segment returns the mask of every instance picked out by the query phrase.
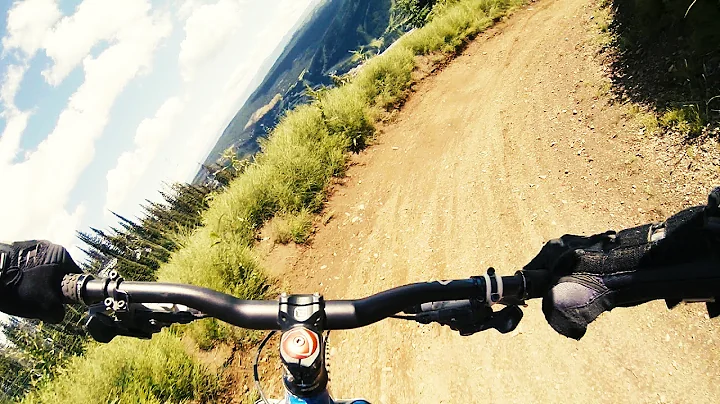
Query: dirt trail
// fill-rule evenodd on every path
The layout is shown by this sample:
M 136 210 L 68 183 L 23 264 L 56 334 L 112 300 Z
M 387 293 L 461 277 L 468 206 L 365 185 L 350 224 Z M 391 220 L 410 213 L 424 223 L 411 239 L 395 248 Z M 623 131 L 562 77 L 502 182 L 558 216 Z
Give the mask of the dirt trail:
M 383 128 L 376 144 L 356 158 L 345 185 L 337 187 L 327 207 L 333 218 L 319 228 L 309 248 L 277 247 L 267 259 L 294 292 L 320 291 L 328 298 L 355 298 L 408 282 L 479 275 L 492 265 L 502 274 L 511 274 L 531 259 L 545 241 L 565 233 L 591 233 L 655 220 L 688 204 L 702 203 L 703 186 L 684 193 L 666 193 L 670 167 L 662 162 L 644 158 L 640 153 L 655 146 L 637 140 L 637 128 L 625 115 L 626 106 L 612 105 L 599 93 L 604 74 L 592 43 L 591 16 L 595 8 L 585 0 L 542 0 L 522 10 L 473 43 L 443 71 L 419 84 L 394 121 Z M 331 388 L 336 397 L 363 396 L 375 403 L 497 403 L 594 402 L 617 403 L 694 402 L 720 402 L 720 355 L 717 348 L 719 322 L 706 319 L 703 305 L 684 306 L 670 312 L 659 302 L 603 315 L 579 343 L 557 335 L 544 320 L 538 302 L 532 302 L 518 330 L 507 336 L 491 331 L 463 338 L 440 326 L 419 326 L 392 319 L 352 332 L 331 333 Z

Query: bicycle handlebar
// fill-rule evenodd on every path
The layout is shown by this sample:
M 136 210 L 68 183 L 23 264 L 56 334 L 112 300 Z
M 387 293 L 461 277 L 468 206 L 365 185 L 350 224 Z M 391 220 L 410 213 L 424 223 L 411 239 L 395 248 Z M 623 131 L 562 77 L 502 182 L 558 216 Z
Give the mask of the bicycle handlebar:
M 391 316 L 411 307 L 424 303 L 450 300 L 477 299 L 489 306 L 495 303 L 516 304 L 529 298 L 542 297 L 547 286 L 544 271 L 518 271 L 514 276 L 494 277 L 494 270 L 488 275 L 461 280 L 422 282 L 397 287 L 361 299 L 351 300 L 328 300 L 324 302 L 325 319 L 324 330 L 339 330 L 363 327 Z M 111 298 L 117 301 L 124 299 L 133 303 L 168 303 L 181 304 L 200 311 L 209 316 L 242 328 L 264 330 L 279 330 L 279 300 L 243 300 L 211 289 L 189 285 L 166 283 L 124 281 L 120 278 L 94 279 L 91 275 L 65 275 L 62 288 L 68 302 L 81 303 L 89 306 Z

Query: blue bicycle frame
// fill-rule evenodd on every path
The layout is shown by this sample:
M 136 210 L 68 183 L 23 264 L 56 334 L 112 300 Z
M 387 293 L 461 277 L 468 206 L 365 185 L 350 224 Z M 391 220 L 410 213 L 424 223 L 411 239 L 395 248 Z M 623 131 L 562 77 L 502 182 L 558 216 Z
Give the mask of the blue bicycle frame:
M 307 398 L 302 398 L 296 397 L 289 393 L 286 393 L 286 398 L 282 400 L 268 400 L 268 403 L 273 404 L 369 404 L 369 402 L 362 399 L 340 400 L 333 400 L 329 395 L 327 391 L 326 391 L 315 397 Z M 263 400 L 259 400 L 255 404 L 264 404 Z

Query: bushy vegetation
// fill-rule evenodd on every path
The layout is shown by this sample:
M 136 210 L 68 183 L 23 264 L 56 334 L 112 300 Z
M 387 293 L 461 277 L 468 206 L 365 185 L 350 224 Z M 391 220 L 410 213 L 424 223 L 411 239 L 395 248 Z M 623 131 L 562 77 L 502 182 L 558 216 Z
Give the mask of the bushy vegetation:
M 312 214 L 321 210 L 333 177 L 344 175 L 349 151 L 359 151 L 374 134 L 374 122 L 383 111 L 392 108 L 407 96 L 417 55 L 433 52 L 456 52 L 465 42 L 523 1 L 519 0 L 447 0 L 436 3 L 427 25 L 401 38 L 397 44 L 378 57 L 368 60 L 355 76 L 343 81 L 343 86 L 317 92 L 312 103 L 295 108 L 284 116 L 261 147 L 261 152 L 225 190 L 210 200 L 208 209 L 202 214 L 202 226 L 177 239 L 182 248 L 173 252 L 169 261 L 157 270 L 157 280 L 196 284 L 248 299 L 268 298 L 271 282 L 259 266 L 252 249 L 261 230 L 274 216 L 295 223 L 288 225 L 290 236 L 304 241 Z M 93 347 L 85 357 L 74 359 L 62 376 L 27 398 L 26 402 L 45 402 L 72 403 L 97 397 L 100 403 L 119 397 L 115 402 L 176 402 L 182 400 L 206 401 L 218 388 L 217 380 L 184 351 L 176 336 L 165 333 L 149 341 L 119 341 L 104 347 Z M 186 330 L 202 348 L 209 348 L 221 340 L 237 342 L 238 338 L 255 338 L 256 334 L 247 334 L 212 319 L 190 325 Z M 172 394 L 166 387 L 173 386 Z
M 386 110 L 404 96 L 404 92 L 411 85 L 411 72 L 415 66 L 414 53 L 401 42 L 383 56 L 370 60 L 350 85 L 328 93 L 322 102 L 331 107 L 336 104 L 344 102 L 349 99 L 353 102 L 366 106 L 370 105 Z
M 281 244 L 285 244 L 292 242 L 299 244 L 305 243 L 309 238 L 312 228 L 312 214 L 306 210 L 302 210 L 296 214 L 286 214 L 276 216 L 270 223 L 270 229 L 272 236 L 273 242 Z
M 680 132 L 692 138 L 701 134 L 707 125 L 720 122 L 720 1 L 714 0 L 685 1 L 681 0 L 618 0 L 611 2 L 606 0 L 606 9 L 612 6 L 613 22 L 609 26 L 611 34 L 607 46 L 616 52 L 616 59 L 613 63 L 614 82 L 618 91 L 631 100 L 648 106 L 656 111 L 662 127 Z
M 496 20 L 506 14 L 508 9 L 520 5 L 524 1 L 514 0 L 447 0 L 437 3 L 429 16 L 430 20 L 426 26 L 403 39 L 405 46 L 416 54 L 424 54 L 435 51 L 453 52 L 459 48 L 466 40 L 487 28 Z
M 0 383 L 2 390 L 0 396 L 0 403 L 13 401 L 23 396 L 34 386 L 55 376 L 59 369 L 75 356 L 82 355 L 86 350 L 88 340 L 85 331 L 80 325 L 85 313 L 75 307 L 68 307 L 65 321 L 60 324 L 44 324 L 37 320 L 29 320 L 17 318 L 10 318 L 7 322 L 0 324 L 0 330 L 4 334 L 6 342 L 0 348 Z
M 190 356 L 179 337 L 168 332 L 162 332 L 149 341 L 119 338 L 108 344 L 92 346 L 84 357 L 76 357 L 62 370 L 62 374 L 51 383 L 24 398 L 22 403 L 82 403 L 86 404 L 127 403 L 178 403 L 192 401 L 199 402 L 209 402 L 215 399 L 220 389 L 220 380 L 216 374 Z
M 666 111 L 659 117 L 658 121 L 661 126 L 667 129 L 673 129 L 683 134 L 691 136 L 701 135 L 705 122 L 696 103 L 679 107 L 671 108 Z

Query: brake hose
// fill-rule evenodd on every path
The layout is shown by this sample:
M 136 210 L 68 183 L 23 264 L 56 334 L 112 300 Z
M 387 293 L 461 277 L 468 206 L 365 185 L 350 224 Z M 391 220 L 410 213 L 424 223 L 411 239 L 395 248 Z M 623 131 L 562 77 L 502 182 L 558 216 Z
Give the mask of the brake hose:
M 265 337 L 260 344 L 258 348 L 257 354 L 253 363 L 253 369 L 254 383 L 264 404 L 270 404 L 265 395 L 260 384 L 259 374 L 258 369 L 258 364 L 261 352 L 264 347 L 269 340 L 277 331 L 270 331 Z

